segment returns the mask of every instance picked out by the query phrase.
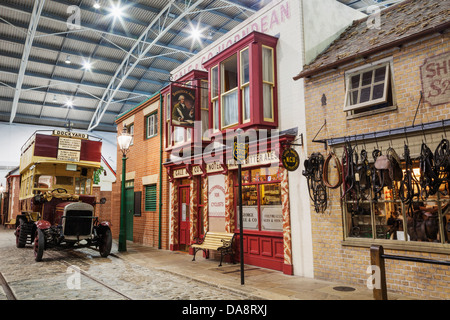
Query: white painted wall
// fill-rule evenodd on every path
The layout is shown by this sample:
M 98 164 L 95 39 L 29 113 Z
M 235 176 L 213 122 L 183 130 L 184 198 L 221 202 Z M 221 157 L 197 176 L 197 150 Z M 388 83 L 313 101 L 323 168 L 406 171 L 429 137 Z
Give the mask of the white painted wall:
M 364 15 L 334 0 L 273 0 L 273 2 L 254 14 L 235 28 L 212 44 L 207 47 L 172 72 L 173 78 L 177 79 L 194 69 L 203 70 L 202 64 L 220 52 L 224 50 L 253 30 L 259 31 L 280 38 L 277 46 L 279 131 L 298 128 L 299 136 L 302 132 L 304 136 L 304 143 L 313 137 L 306 137 L 304 86 L 303 80 L 296 81 L 292 79 L 301 71 L 303 66 L 329 45 L 354 20 L 359 19 Z M 297 171 L 289 173 L 290 206 L 292 238 L 292 252 L 294 275 L 314 277 L 310 202 L 306 179 L 302 176 L 303 162 L 308 156 L 306 147 L 295 147 L 300 156 L 302 166 Z
M 359 11 L 355 10 L 344 4 L 335 0 L 303 0 L 304 23 L 305 53 L 305 64 L 309 64 L 316 56 L 327 48 L 349 25 L 352 21 L 364 18 L 366 15 Z
M 45 130 L 62 129 L 51 127 L 9 123 L 0 122 L 0 144 L 1 148 L 0 155 L 0 167 L 8 166 L 11 167 L 20 165 L 20 150 L 23 145 L 34 132 L 38 130 Z M 116 171 L 117 151 L 116 133 L 103 132 L 97 131 L 88 132 L 80 130 L 72 130 L 74 131 L 88 134 L 102 139 L 102 154 L 108 162 L 111 167 Z M 0 181 L 5 187 L 6 183 L 5 175 L 12 170 L 0 170 Z

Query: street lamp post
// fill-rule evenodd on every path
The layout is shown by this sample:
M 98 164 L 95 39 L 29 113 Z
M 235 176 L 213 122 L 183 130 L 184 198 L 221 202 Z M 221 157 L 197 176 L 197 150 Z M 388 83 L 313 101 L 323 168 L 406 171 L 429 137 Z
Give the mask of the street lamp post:
M 132 140 L 132 136 L 127 132 L 126 126 L 123 126 L 123 132 L 117 137 L 119 147 L 122 152 L 123 157 L 122 158 L 122 170 L 121 193 L 120 221 L 119 241 L 118 248 L 118 252 L 123 252 L 127 250 L 126 247 L 126 211 L 125 204 L 126 206 L 125 192 L 126 170 L 126 162 L 127 158 L 126 155 L 128 153 L 130 144 Z

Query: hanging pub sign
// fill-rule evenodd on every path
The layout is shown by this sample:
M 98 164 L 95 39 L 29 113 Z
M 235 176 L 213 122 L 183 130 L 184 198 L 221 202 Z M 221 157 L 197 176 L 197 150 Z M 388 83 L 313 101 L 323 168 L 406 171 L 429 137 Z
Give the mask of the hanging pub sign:
M 300 160 L 298 153 L 293 149 L 292 148 L 288 148 L 283 151 L 282 157 L 282 161 L 284 168 L 285 168 L 289 171 L 293 171 L 297 170 L 299 166 Z
M 172 84 L 171 89 L 171 122 L 172 126 L 177 126 L 193 128 L 195 119 L 196 119 L 195 108 L 196 97 L 195 94 L 196 93 L 195 88 L 190 88 Z
M 234 143 L 233 154 L 233 156 L 234 160 L 241 164 L 245 162 L 248 158 L 249 154 L 249 145 L 246 143 L 238 143 L 236 140 Z

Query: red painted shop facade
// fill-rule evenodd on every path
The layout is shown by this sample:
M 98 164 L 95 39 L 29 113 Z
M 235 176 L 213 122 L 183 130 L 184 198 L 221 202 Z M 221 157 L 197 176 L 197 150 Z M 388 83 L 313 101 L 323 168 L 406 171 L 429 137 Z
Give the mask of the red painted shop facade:
M 238 129 L 242 129 L 249 147 L 248 157 L 242 168 L 242 190 L 244 241 L 244 263 L 282 271 L 287 274 L 293 274 L 291 247 L 291 237 L 288 177 L 287 171 L 281 163 L 281 152 L 296 138 L 296 133 L 278 131 L 278 112 L 276 56 L 277 38 L 257 32 L 252 32 L 203 64 L 204 71 L 194 70 L 182 76 L 160 92 L 163 96 L 165 149 L 169 156 L 164 163 L 170 182 L 170 250 L 192 251 L 189 246 L 209 231 L 235 233 L 235 260 L 239 260 L 239 227 L 237 166 L 233 157 L 233 145 Z

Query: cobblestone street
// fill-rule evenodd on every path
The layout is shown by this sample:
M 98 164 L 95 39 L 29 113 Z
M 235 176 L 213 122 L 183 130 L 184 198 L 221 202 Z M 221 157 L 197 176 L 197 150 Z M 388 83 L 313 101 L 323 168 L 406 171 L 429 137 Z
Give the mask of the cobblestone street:
M 85 300 L 185 300 L 240 300 L 248 297 L 234 293 L 187 278 L 150 267 L 145 267 L 133 262 L 121 258 L 114 254 L 102 259 L 97 251 L 87 248 L 61 251 L 53 250 L 45 250 L 43 262 L 34 262 L 33 250 L 31 246 L 21 249 L 16 248 L 13 230 L 6 230 L 2 228 L 0 232 L 0 272 L 6 280 L 18 300 L 74 300 L 78 299 Z M 7 296 L 3 288 L 0 292 L 0 300 L 6 300 Z M 118 251 L 113 245 L 113 253 Z

